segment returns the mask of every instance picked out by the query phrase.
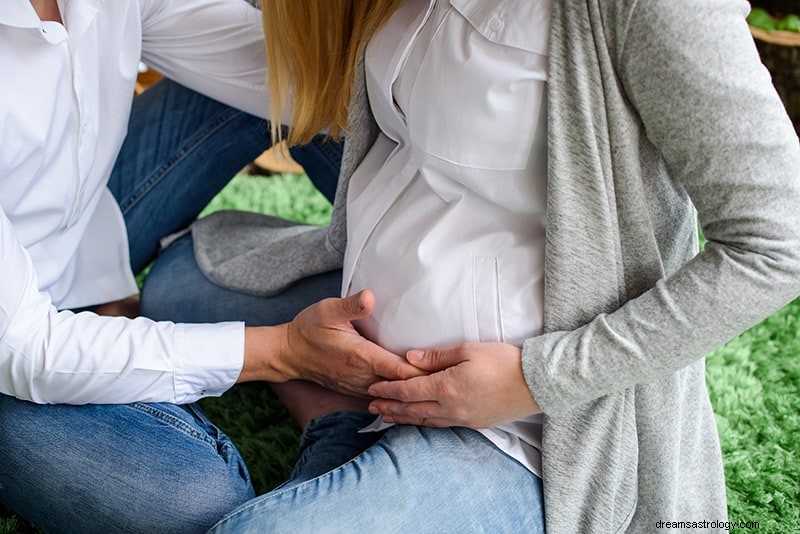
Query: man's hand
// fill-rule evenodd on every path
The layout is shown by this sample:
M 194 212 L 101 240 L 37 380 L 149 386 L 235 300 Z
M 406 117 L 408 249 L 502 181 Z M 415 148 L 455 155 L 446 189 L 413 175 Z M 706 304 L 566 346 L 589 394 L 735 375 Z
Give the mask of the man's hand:
M 449 348 L 423 351 L 413 350 L 407 354 L 407 361 L 430 374 L 405 380 L 385 381 L 374 384 L 367 392 L 377 399 L 370 404 L 370 412 L 383 415 L 383 421 L 437 427 L 460 426 L 472 428 L 489 428 L 541 412 L 524 380 L 521 365 L 521 349 L 505 343 L 472 343 Z
M 123 299 L 95 306 L 92 310 L 98 315 L 115 316 L 122 316 L 130 318 L 134 318 L 139 316 L 139 310 L 140 298 L 138 294 Z
M 410 364 L 402 357 L 389 352 L 361 336 L 352 325 L 352 321 L 366 317 L 372 313 L 375 303 L 374 295 L 367 290 L 343 299 L 335 298 L 326 299 L 304 309 L 292 322 L 269 330 L 247 329 L 245 364 L 240 381 L 253 380 L 265 380 L 273 382 L 282 382 L 293 379 L 308 380 L 338 392 L 365 397 L 369 386 L 377 381 L 388 379 L 394 380 L 422 376 L 426 372 Z M 264 351 L 272 352 L 265 358 Z M 263 333 L 265 337 L 255 337 Z

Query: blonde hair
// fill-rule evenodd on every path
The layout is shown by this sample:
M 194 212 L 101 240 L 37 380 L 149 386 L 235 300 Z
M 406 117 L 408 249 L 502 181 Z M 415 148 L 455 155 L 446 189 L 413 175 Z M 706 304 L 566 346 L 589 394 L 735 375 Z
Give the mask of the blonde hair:
M 273 140 L 277 141 L 284 138 L 281 128 L 282 111 L 291 104 L 288 139 L 290 144 L 308 143 L 315 135 L 326 129 L 331 137 L 338 137 L 346 131 L 349 104 L 354 76 L 361 51 L 375 31 L 391 16 L 403 0 L 263 0 L 262 8 L 269 74 L 268 86 L 270 95 Z

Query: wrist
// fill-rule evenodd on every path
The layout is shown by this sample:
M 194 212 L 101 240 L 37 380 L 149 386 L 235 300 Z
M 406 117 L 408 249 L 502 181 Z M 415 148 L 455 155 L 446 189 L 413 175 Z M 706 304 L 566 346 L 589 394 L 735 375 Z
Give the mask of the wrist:
M 287 323 L 276 326 L 260 327 L 245 327 L 245 333 L 244 354 L 242 371 L 237 382 L 259 381 L 278 382 L 284 382 L 295 377 L 287 363 L 288 329 Z

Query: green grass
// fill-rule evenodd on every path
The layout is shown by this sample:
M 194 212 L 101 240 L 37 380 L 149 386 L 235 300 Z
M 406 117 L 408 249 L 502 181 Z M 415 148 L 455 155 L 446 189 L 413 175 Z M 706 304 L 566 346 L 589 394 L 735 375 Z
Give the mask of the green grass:
M 707 379 L 721 437 L 727 482 L 730 519 L 740 521 L 758 521 L 762 532 L 788 533 L 800 531 L 800 383 L 800 298 L 780 311 L 736 338 L 714 353 L 707 363 Z
M 761 8 L 753 8 L 747 18 L 748 23 L 752 26 L 768 31 L 785 31 L 800 32 L 800 15 L 796 14 L 789 14 L 779 19 L 773 16 L 765 10 Z
M 800 530 L 800 366 L 800 298 L 718 350 L 708 359 L 707 377 L 721 437 L 727 480 L 730 520 L 759 522 L 757 532 L 781 534 Z M 249 467 L 257 491 L 263 492 L 280 483 L 290 472 L 294 458 L 298 430 L 266 388 L 255 383 L 237 387 L 220 398 L 201 401 L 205 411 L 237 444 Z M 207 211 L 233 208 L 260 211 L 313 224 L 325 224 L 330 218 L 330 206 L 315 190 L 304 176 L 289 175 L 269 178 L 237 177 L 212 203 Z M 0 534 L 33 531 L 32 527 L 6 510 L 0 509 Z

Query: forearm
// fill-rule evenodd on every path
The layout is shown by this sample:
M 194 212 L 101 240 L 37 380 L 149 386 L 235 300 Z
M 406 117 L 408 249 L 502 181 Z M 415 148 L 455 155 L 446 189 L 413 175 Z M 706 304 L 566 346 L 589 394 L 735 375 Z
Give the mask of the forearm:
M 608 393 L 663 376 L 691 363 L 796 297 L 800 290 L 800 145 L 756 51 L 744 20 L 747 4 L 722 0 L 701 4 L 678 0 L 671 2 L 638 2 L 623 34 L 614 34 L 609 46 L 616 78 L 606 85 L 623 88 L 625 103 L 609 121 L 629 137 L 628 144 L 610 146 L 610 166 L 613 220 L 606 226 L 582 218 L 583 228 L 598 228 L 597 233 L 572 231 L 565 240 L 571 219 L 565 216 L 557 228 L 548 228 L 548 245 L 555 233 L 562 239 L 547 251 L 562 267 L 546 275 L 546 308 L 552 314 L 545 335 L 525 342 L 523 359 L 526 381 L 544 412 L 556 415 Z M 677 216 L 685 202 L 684 191 L 692 200 L 708 243 L 705 250 L 686 264 L 688 254 L 675 249 L 677 224 L 692 232 L 695 220 Z M 579 168 L 591 157 L 576 150 L 568 155 L 570 163 Z M 554 194 L 548 196 L 548 217 L 565 214 L 564 204 L 553 207 Z M 564 141 L 566 133 L 563 122 L 548 135 Z M 571 210 L 590 194 L 567 196 Z M 552 91 L 550 103 L 564 96 Z
M 3 393 L 38 403 L 99 404 L 141 402 L 189 403 L 205 396 L 220 395 L 233 384 L 240 371 L 242 358 L 242 326 L 234 323 L 215 325 L 178 325 L 165 322 L 157 323 L 144 318 L 102 317 L 89 312 L 77 314 L 57 311 L 42 301 L 23 311 L 19 310 L 0 340 L 0 385 Z
M 13 227 L 0 209 L 0 269 L 6 280 L 0 287 L 0 393 L 39 403 L 124 403 L 138 401 L 190 402 L 204 395 L 219 395 L 233 384 L 241 368 L 243 348 L 242 326 L 236 324 L 214 325 L 178 325 L 141 318 L 133 320 L 121 317 L 104 317 L 91 313 L 58 312 L 48 294 L 40 291 L 37 273 L 29 255 L 16 239 Z
M 263 381 L 277 383 L 282 383 L 292 378 L 286 364 L 282 362 L 281 355 L 288 351 L 286 333 L 288 325 L 283 324 L 278 326 L 262 327 L 249 327 L 245 329 L 244 355 L 242 370 L 237 382 Z
M 610 393 L 672 373 L 704 356 L 784 304 L 800 291 L 787 272 L 783 280 L 773 274 L 750 277 L 742 276 L 741 267 L 731 260 L 723 260 L 716 253 L 710 258 L 699 258 L 640 297 L 629 302 L 613 313 L 602 315 L 580 328 L 569 332 L 552 332 L 526 341 L 524 345 L 523 368 L 527 383 L 545 413 L 555 415 L 566 412 L 578 405 Z

